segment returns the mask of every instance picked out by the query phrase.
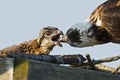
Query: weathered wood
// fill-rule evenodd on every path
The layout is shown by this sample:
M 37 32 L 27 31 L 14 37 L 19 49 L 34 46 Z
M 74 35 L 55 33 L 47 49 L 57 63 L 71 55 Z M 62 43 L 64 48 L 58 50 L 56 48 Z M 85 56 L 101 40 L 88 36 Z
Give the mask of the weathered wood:
M 40 61 L 33 60 L 21 59 L 16 59 L 14 62 L 14 79 L 11 77 L 10 79 L 9 75 L 7 76 L 5 76 L 1 78 L 0 79 L 1 80 L 89 80 L 87 79 L 92 80 L 120 80 L 120 75 L 110 74 L 112 73 L 101 71 L 90 70 L 78 68 L 73 67 L 69 67 L 61 66 L 57 64 L 48 63 Z M 6 58 L 0 58 L 0 64 L 2 64 L 2 65 L 1 69 L 0 70 L 1 70 L 4 69 L 4 65 L 3 64 L 6 64 L 12 62 L 13 65 L 13 58 L 12 61 L 10 61 Z M 6 68 L 5 70 L 0 72 L 0 76 L 6 75 L 8 73 L 4 73 L 9 69 L 6 70 Z M 12 76 L 13 72 L 12 74 L 13 68 L 11 72 L 12 73 L 11 76 Z M 6 66 L 9 67 L 9 66 L 10 65 Z M 8 61 L 5 60 L 7 59 Z M 11 68 L 10 69 L 11 71 Z
M 14 71 L 13 80 L 29 80 L 27 79 L 28 73 L 29 64 L 28 60 L 24 59 L 15 59 L 14 64 Z
M 0 80 L 13 80 L 13 64 L 14 60 L 9 58 L 0 58 Z
M 120 75 L 117 75 L 105 72 L 99 71 L 88 70 L 76 68 L 70 67 L 59 66 L 59 65 L 48 63 L 35 61 L 31 60 L 29 64 L 30 64 L 29 67 L 29 71 L 28 80 L 120 80 Z
M 69 67 L 65 67 L 54 64 L 43 62 L 32 60 L 30 60 L 26 62 L 29 62 L 29 66 L 27 74 L 28 74 L 27 79 L 23 79 L 26 80 L 89 80 L 87 79 L 92 80 L 119 80 L 120 78 L 120 76 L 105 72 L 99 71 L 99 72 L 97 71 L 87 70 L 76 68 Z

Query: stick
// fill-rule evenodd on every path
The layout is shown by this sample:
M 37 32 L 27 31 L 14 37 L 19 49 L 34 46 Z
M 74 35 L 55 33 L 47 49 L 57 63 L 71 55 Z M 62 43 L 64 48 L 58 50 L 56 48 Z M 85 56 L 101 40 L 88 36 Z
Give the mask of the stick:
M 119 59 L 120 59 L 120 55 L 118 55 L 116 56 L 104 58 L 97 60 L 93 60 L 92 59 L 91 64 L 94 65 L 106 62 L 110 62 L 115 61 Z M 86 62 L 84 62 L 83 65 L 90 65 L 90 62 L 88 61 Z M 87 55 L 88 55 L 88 54 L 87 53 Z M 90 55 L 89 54 L 89 56 L 90 56 Z
M 97 60 L 91 60 L 90 56 L 88 53 L 86 56 L 87 61 L 85 62 L 81 65 L 79 66 L 82 67 L 87 68 L 87 70 L 89 66 L 89 69 L 95 69 L 99 70 L 108 71 L 113 73 L 117 73 L 115 74 L 120 73 L 120 69 L 119 71 L 120 68 L 120 64 L 116 69 L 108 66 L 106 66 L 100 63 L 109 62 L 115 61 L 119 59 L 120 59 L 120 55 L 115 56 L 111 57 L 104 58 Z

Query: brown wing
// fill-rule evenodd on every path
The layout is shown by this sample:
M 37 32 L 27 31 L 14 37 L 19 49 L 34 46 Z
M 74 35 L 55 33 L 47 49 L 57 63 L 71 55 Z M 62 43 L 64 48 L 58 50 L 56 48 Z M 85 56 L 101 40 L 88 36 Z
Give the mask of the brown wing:
M 119 41 L 120 43 L 120 6 L 115 6 L 117 7 L 109 8 L 103 11 L 101 16 L 102 26 L 106 28 L 106 30 L 114 37 L 112 38 L 117 38 Z
M 120 0 L 109 0 L 107 1 L 96 8 L 92 13 L 89 19 L 92 23 L 96 23 L 99 17 L 99 20 L 101 20 L 101 26 L 98 27 L 105 28 L 107 30 L 110 35 L 112 35 L 113 38 L 112 39 L 113 43 L 114 42 L 120 43 Z
M 110 0 L 104 4 L 104 8 L 102 12 L 101 13 L 101 17 L 102 25 L 112 36 L 112 41 L 118 43 L 120 43 L 120 0 Z

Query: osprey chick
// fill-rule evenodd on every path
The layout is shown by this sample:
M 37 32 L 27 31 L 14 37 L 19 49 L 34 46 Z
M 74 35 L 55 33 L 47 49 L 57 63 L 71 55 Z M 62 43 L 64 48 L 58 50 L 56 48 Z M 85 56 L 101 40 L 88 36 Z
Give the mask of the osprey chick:
M 102 44 L 110 42 L 116 43 L 120 43 L 120 0 L 107 0 L 106 2 L 98 6 L 92 13 L 88 19 L 84 22 L 79 23 L 74 25 L 69 29 L 68 30 L 66 34 L 61 41 L 64 42 L 65 42 L 71 45 L 71 46 L 80 47 L 84 47 L 91 46 L 95 45 Z
M 18 45 L 11 46 L 7 48 L 0 50 L 0 57 L 5 57 L 9 54 L 21 53 L 34 54 L 38 55 L 41 54 L 49 54 L 51 50 L 52 50 L 54 46 L 59 45 L 57 46 L 62 46 L 60 43 L 60 36 L 63 35 L 62 31 L 57 28 L 50 26 L 46 27 L 45 27 L 42 29 L 41 30 L 38 37 L 36 39 L 32 39 L 32 40 L 21 43 Z

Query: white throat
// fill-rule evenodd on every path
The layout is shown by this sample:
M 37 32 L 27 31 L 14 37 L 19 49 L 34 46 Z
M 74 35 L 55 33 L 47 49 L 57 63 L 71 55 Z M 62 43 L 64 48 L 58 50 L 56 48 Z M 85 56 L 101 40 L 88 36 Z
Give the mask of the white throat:
M 78 40 L 81 42 L 71 42 L 73 43 L 69 42 L 68 43 L 73 45 L 77 47 L 83 47 L 92 46 L 97 44 L 97 39 L 96 41 L 95 36 L 90 37 L 94 32 L 94 30 L 92 28 L 93 24 L 89 22 L 86 21 L 86 22 L 79 23 L 72 26 L 71 29 L 75 30 L 76 28 L 78 32 L 79 30 L 79 35 L 80 39 Z M 91 30 L 91 31 L 90 32 L 90 30 Z M 89 37 L 89 35 L 90 35 L 90 36 Z

